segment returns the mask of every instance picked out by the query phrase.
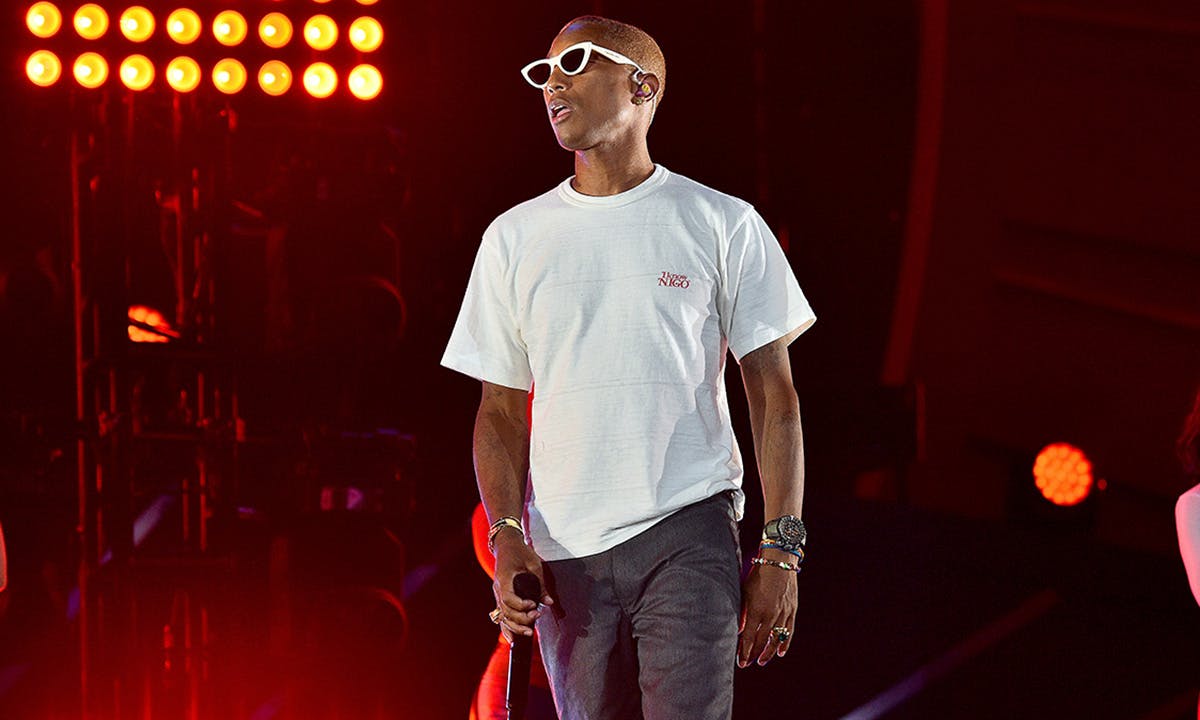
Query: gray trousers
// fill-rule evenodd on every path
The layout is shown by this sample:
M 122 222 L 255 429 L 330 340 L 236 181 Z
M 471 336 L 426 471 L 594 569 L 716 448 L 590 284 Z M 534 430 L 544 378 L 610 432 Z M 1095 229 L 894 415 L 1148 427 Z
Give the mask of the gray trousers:
M 740 594 L 740 555 L 737 526 L 730 497 L 727 491 L 678 511 L 637 536 L 605 552 L 583 558 L 546 562 L 546 585 L 555 602 L 537 623 L 541 649 L 560 720 L 727 720 L 731 717 Z

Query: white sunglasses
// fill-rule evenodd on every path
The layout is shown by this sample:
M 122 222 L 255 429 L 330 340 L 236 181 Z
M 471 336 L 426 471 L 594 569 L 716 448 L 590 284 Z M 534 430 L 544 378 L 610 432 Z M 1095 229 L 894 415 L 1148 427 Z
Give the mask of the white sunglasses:
M 547 85 L 555 67 L 560 68 L 565 75 L 572 76 L 582 72 L 587 65 L 593 51 L 619 64 L 632 65 L 642 74 L 646 72 L 640 65 L 631 59 L 615 51 L 597 45 L 589 41 L 585 41 L 569 46 L 555 56 L 534 61 L 522 68 L 521 73 L 528 83 L 540 90 Z

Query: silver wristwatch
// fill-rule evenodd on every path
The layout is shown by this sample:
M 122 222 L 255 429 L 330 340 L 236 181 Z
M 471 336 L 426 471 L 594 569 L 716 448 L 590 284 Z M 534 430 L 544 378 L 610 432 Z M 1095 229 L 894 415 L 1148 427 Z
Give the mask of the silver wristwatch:
M 785 515 L 765 523 L 762 535 L 762 540 L 778 545 L 781 549 L 791 551 L 804 550 L 807 536 L 805 525 L 798 517 L 791 515 Z

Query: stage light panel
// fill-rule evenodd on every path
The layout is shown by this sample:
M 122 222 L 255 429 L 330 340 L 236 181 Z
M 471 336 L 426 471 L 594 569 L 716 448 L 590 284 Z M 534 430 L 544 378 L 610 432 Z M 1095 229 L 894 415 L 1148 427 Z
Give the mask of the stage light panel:
M 62 15 L 58 7 L 49 2 L 36 2 L 28 11 L 26 15 L 27 26 L 31 33 L 40 38 L 48 38 L 54 36 L 62 27 Z
M 217 14 L 212 25 L 214 36 L 218 42 L 226 46 L 236 46 L 245 40 L 248 32 L 247 22 L 242 14 L 233 10 L 226 10 Z
M 134 6 L 125 10 L 120 17 L 120 28 L 123 35 L 132 42 L 144 42 L 152 36 L 155 28 L 155 20 L 150 11 L 144 7 Z
M 244 66 L 237 59 L 227 58 L 219 61 L 215 64 L 212 75 L 214 85 L 217 89 L 226 94 L 236 94 L 244 88 L 247 80 L 247 73 Z
M 266 94 L 276 96 L 286 93 L 292 85 L 292 72 L 286 64 L 277 60 L 272 60 L 264 64 L 260 69 L 258 76 L 259 85 Z
M 349 74 L 347 84 L 352 94 L 356 97 L 363 100 L 372 100 L 380 94 L 382 87 L 382 77 L 380 71 L 372 65 L 362 64 L 354 68 Z
M 349 31 L 349 38 L 353 47 L 362 52 L 372 52 L 380 47 L 383 37 L 383 30 L 381 25 L 376 19 L 369 17 L 360 17 L 351 23 Z
M 100 54 L 92 52 L 87 52 L 80 55 L 76 60 L 73 67 L 73 73 L 76 80 L 83 87 L 91 89 L 100 87 L 107 80 L 108 72 L 108 63 Z
M 109 21 L 106 11 L 98 5 L 89 3 L 82 6 L 77 10 L 74 16 L 74 26 L 78 34 L 84 39 L 93 40 L 101 38 L 107 32 Z
M 318 62 L 311 65 L 305 70 L 303 81 L 304 87 L 309 94 L 317 98 L 328 98 L 337 88 L 337 75 L 331 66 L 325 63 Z
M 199 15 L 193 10 L 186 8 L 180 8 L 172 12 L 168 17 L 166 26 L 168 35 L 176 42 L 180 44 L 190 44 L 194 42 L 200 37 L 203 27 Z
M 127 87 L 136 91 L 144 90 L 150 86 L 155 76 L 155 70 L 152 62 L 146 57 L 142 55 L 131 55 L 122 62 L 119 72 L 122 83 Z
M 326 15 L 315 15 L 306 22 L 304 29 L 304 36 L 307 43 L 314 49 L 322 51 L 330 49 L 337 42 L 338 29 L 334 20 Z
M 191 92 L 197 88 L 201 79 L 201 71 L 197 62 L 190 57 L 182 56 L 173 59 L 168 65 L 166 73 L 167 82 L 175 90 L 181 92 Z
M 1034 463 L 1033 472 L 1036 485 L 1045 498 L 1057 505 L 1064 506 L 1077 505 L 1087 498 L 1094 483 L 1091 462 L 1079 448 L 1067 443 L 1054 443 L 1045 447 L 1038 455 Z
M 52 52 L 41 50 L 33 53 L 28 59 L 26 65 L 26 73 L 31 82 L 42 87 L 48 87 L 54 84 L 61 78 L 62 66 L 60 59 Z
M 293 37 L 293 26 L 289 18 L 282 13 L 274 12 L 264 16 L 259 25 L 259 34 L 262 41 L 266 46 L 277 49 L 286 46 Z

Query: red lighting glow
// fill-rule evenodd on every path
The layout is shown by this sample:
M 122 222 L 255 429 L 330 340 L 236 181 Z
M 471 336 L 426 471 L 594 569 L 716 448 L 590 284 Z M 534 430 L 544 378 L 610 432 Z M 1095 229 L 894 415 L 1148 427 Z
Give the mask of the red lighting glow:
M 1056 505 L 1068 506 L 1080 504 L 1090 494 L 1094 481 L 1092 471 L 1092 463 L 1080 449 L 1067 443 L 1055 443 L 1047 446 L 1039 453 L 1034 463 L 1033 472 L 1036 485 L 1045 498 Z

